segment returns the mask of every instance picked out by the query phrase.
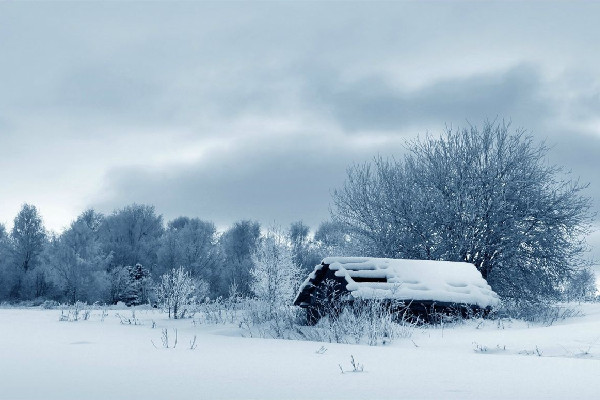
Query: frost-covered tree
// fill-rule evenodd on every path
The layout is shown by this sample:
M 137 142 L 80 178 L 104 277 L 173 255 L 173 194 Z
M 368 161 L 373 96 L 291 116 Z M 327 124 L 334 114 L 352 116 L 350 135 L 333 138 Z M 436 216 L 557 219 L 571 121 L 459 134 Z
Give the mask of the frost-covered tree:
M 24 204 L 22 208 L 15 218 L 13 228 L 11 234 L 12 255 L 11 259 L 15 269 L 16 281 L 14 285 L 11 289 L 11 297 L 16 298 L 27 298 L 40 297 L 46 295 L 49 288 L 47 280 L 46 271 L 41 268 L 37 268 L 40 264 L 42 252 L 46 243 L 46 234 L 41 217 L 36 207 L 29 204 Z
M 158 254 L 158 265 L 166 271 L 182 266 L 188 270 L 193 278 L 213 281 L 216 268 L 219 264 L 219 253 L 217 243 L 217 234 L 215 226 L 212 222 L 205 221 L 195 218 L 180 217 L 169 222 L 165 233 L 161 239 Z
M 160 281 L 156 288 L 158 303 L 161 308 L 168 313 L 169 318 L 179 319 L 184 317 L 189 312 L 191 307 L 196 303 L 196 285 L 189 273 L 182 267 L 173 269 L 161 276 Z
M 324 221 L 319 226 L 315 234 L 314 239 L 321 259 L 328 256 L 360 256 L 361 254 L 359 250 L 352 244 L 348 229 L 344 224 L 333 221 Z
M 0 223 L 0 299 L 4 299 L 8 297 L 9 290 L 14 286 L 14 277 L 15 279 L 14 269 L 11 261 L 12 253 L 10 239 L 7 233 L 4 225 Z
M 105 218 L 103 214 L 99 213 L 92 209 L 88 209 L 78 216 L 76 220 L 72 222 L 69 228 L 62 235 L 69 246 L 75 250 L 84 259 L 92 258 L 101 253 L 101 228 Z
M 305 273 L 312 270 L 317 263 L 319 263 L 322 257 L 316 244 L 310 236 L 310 228 L 301 221 L 291 223 L 288 233 L 289 239 L 291 243 L 291 247 L 293 260 L 298 267 Z
M 34 205 L 24 204 L 18 214 L 15 218 L 11 236 L 13 242 L 14 260 L 21 267 L 24 272 L 34 268 L 39 262 L 39 257 L 43 250 L 46 238 L 46 234 L 41 217 Z
M 129 269 L 125 266 L 117 266 L 112 268 L 109 272 L 109 287 L 110 301 L 113 305 L 119 302 L 125 302 L 129 296 L 129 292 L 131 284 L 131 278 Z
M 148 270 L 138 263 L 134 266 L 127 266 L 123 267 L 119 266 L 113 268 L 109 274 L 110 300 L 113 304 L 119 302 L 123 302 L 128 306 L 134 306 L 148 303 L 151 299 L 153 281 Z
M 123 208 L 104 218 L 100 230 L 104 250 L 106 254 L 112 254 L 111 267 L 141 264 L 152 270 L 157 262 L 157 256 L 158 242 L 164 231 L 162 216 L 156 214 L 154 206 L 133 204 Z
M 598 291 L 595 272 L 590 268 L 583 268 L 575 273 L 566 287 L 566 300 L 585 301 L 591 301 L 595 300 L 598 293 Z
M 299 266 L 293 260 L 292 248 L 286 240 L 286 236 L 277 230 L 270 230 L 261 241 L 252 255 L 253 267 L 250 272 L 252 277 L 251 289 L 257 299 L 266 304 L 269 315 L 275 315 L 279 307 L 291 305 L 302 278 Z
M 301 221 L 296 221 L 291 224 L 288 234 L 292 246 L 293 256 L 297 264 L 301 265 L 302 255 L 304 249 L 308 246 L 310 238 L 309 239 L 310 228 Z
M 130 266 L 126 267 L 129 277 L 128 287 L 126 293 L 125 303 L 129 306 L 141 305 L 148 302 L 151 288 L 152 281 L 148 270 L 138 263 L 134 266 Z
M 345 187 L 334 192 L 334 219 L 345 225 L 363 244 L 364 255 L 399 258 L 465 261 L 473 263 L 496 291 L 503 297 L 533 300 L 559 298 L 566 283 L 586 262 L 582 256 L 586 247 L 584 239 L 591 222 L 590 201 L 582 192 L 586 186 L 569 179 L 561 168 L 547 163 L 548 146 L 537 144 L 522 130 L 510 131 L 509 126 L 502 123 L 487 123 L 481 128 L 473 126 L 467 129 L 448 130 L 439 137 L 428 136 L 407 144 L 408 154 L 398 159 L 377 158 L 374 162 L 350 167 Z
M 46 249 L 45 256 L 45 262 L 49 270 L 49 279 L 57 288 L 59 299 L 73 304 L 78 301 L 92 302 L 108 300 L 108 292 L 109 280 L 105 267 L 108 263 L 108 259 L 100 255 L 89 258 L 85 258 L 67 243 L 66 239 L 62 236 L 52 238 Z
M 83 213 L 58 237 L 52 239 L 45 253 L 45 261 L 50 268 L 52 280 L 62 295 L 62 299 L 72 303 L 79 301 L 95 302 L 96 301 L 108 301 L 109 278 L 107 272 L 111 256 L 102 252 L 99 236 L 99 229 L 104 217 L 93 210 L 88 210 Z
M 223 260 L 222 265 L 218 273 L 220 277 L 218 291 L 220 295 L 227 295 L 228 291 L 232 284 L 235 284 L 240 294 L 247 295 L 251 294 L 250 285 L 250 271 L 253 265 L 251 257 L 259 241 L 260 235 L 260 225 L 257 221 L 243 220 L 234 223 L 221 237 L 219 242 Z

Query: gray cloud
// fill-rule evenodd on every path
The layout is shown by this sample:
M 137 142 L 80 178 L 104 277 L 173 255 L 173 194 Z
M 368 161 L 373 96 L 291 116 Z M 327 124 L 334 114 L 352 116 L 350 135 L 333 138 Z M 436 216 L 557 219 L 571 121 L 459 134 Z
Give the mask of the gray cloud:
M 245 218 L 257 219 L 264 224 L 277 223 L 285 225 L 295 220 L 303 220 L 314 227 L 329 216 L 328 206 L 332 187 L 342 184 L 348 164 L 351 160 L 361 161 L 372 156 L 369 152 L 356 151 L 345 145 L 322 147 L 295 139 L 293 140 L 279 140 L 276 145 L 268 147 L 264 144 L 241 139 L 240 145 L 235 150 L 217 154 L 199 163 L 166 171 L 148 170 L 138 168 L 113 170 L 107 177 L 106 192 L 114 194 L 97 205 L 100 209 L 107 211 L 131 202 L 146 202 L 154 204 L 168 219 L 183 215 L 193 215 L 212 220 L 224 227 L 233 221 Z
M 581 183 L 589 183 L 589 187 L 585 190 L 585 195 L 592 198 L 594 211 L 600 216 L 600 137 L 590 137 L 576 133 L 567 131 L 560 131 L 552 133 L 548 139 L 548 144 L 552 146 L 550 153 L 550 161 L 556 164 L 564 167 L 569 174 L 569 178 L 574 179 L 580 178 Z M 600 257 L 600 248 L 598 254 Z
M 98 65 L 72 71 L 67 78 L 58 87 L 49 107 L 63 107 L 71 110 L 74 114 L 79 116 L 92 112 L 115 118 L 125 115 L 129 118 L 139 120 L 150 119 L 154 120 L 159 104 L 153 104 L 153 100 L 162 96 L 160 87 L 137 77 L 135 71 L 115 71 L 109 66 L 102 67 Z
M 329 79 L 316 88 L 314 95 L 319 100 L 318 104 L 331 112 L 343 128 L 351 132 L 366 130 L 400 130 L 408 126 L 417 125 L 461 122 L 466 120 L 479 121 L 485 118 L 493 119 L 497 116 L 504 116 L 520 120 L 532 120 L 544 118 L 549 111 L 548 106 L 539 94 L 540 84 L 539 74 L 530 66 L 521 65 L 500 73 L 486 73 L 463 78 L 444 79 L 417 90 L 410 91 L 397 88 L 380 76 L 374 76 L 344 85 Z

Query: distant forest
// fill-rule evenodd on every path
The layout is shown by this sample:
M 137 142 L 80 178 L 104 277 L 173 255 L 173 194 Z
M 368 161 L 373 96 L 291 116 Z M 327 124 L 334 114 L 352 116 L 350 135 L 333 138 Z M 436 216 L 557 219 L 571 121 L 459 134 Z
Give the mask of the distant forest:
M 251 270 L 253 266 L 252 255 L 263 238 L 264 229 L 258 221 L 244 220 L 236 222 L 224 232 L 218 232 L 213 222 L 184 216 L 165 222 L 152 205 L 131 204 L 108 215 L 104 215 L 92 209 L 86 210 L 61 234 L 47 232 L 35 205 L 24 204 L 14 220 L 14 226 L 10 232 L 0 223 L 0 301 L 40 303 L 49 300 L 72 303 L 78 301 L 108 303 L 124 302 L 129 305 L 147 302 L 152 296 L 152 289 L 161 275 L 175 268 L 183 267 L 197 283 L 207 297 L 227 296 L 232 289 L 242 296 L 251 296 Z M 326 255 L 339 253 L 347 238 L 339 224 L 327 221 L 320 224 L 313 236 L 307 225 L 299 221 L 279 230 L 290 247 L 294 263 L 306 273 Z

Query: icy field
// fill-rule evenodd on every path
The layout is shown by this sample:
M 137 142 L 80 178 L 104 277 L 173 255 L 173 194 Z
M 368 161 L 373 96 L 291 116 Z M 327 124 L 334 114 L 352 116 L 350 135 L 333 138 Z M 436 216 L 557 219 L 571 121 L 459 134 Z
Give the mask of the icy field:
M 532 326 L 520 321 L 472 321 L 451 327 L 415 329 L 411 339 L 400 339 L 391 345 L 376 347 L 241 337 L 242 331 L 235 326 L 193 324 L 191 320 L 169 321 L 165 315 L 153 310 L 137 310 L 136 315 L 142 325 L 123 325 L 115 314 L 131 317 L 131 310 L 109 310 L 103 321 L 100 310 L 93 311 L 88 321 L 59 322 L 60 310 L 0 309 L 0 399 L 11 399 L 307 399 L 564 399 L 600 399 L 600 304 L 586 304 L 580 308 L 585 315 L 558 322 L 549 327 Z M 162 328 L 168 328 L 172 347 L 174 327 L 178 332 L 177 348 L 163 348 L 161 338 Z M 341 373 L 340 367 L 349 372 L 351 354 L 365 371 Z M 191 351 L 190 344 L 195 334 L 197 347 Z

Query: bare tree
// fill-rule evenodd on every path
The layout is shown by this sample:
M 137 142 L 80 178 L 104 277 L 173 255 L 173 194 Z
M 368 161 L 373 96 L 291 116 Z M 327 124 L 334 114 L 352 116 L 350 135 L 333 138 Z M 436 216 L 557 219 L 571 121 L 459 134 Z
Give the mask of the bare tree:
M 469 129 L 448 130 L 438 138 L 430 136 L 407 144 L 408 154 L 399 160 L 378 158 L 372 163 L 350 167 L 345 187 L 334 192 L 334 218 L 345 225 L 365 244 L 364 251 L 367 255 L 400 258 L 464 261 L 473 263 L 501 296 L 517 299 L 557 298 L 568 280 L 587 263 L 583 257 L 586 248 L 585 241 L 593 216 L 590 212 L 590 200 L 581 193 L 587 186 L 569 179 L 562 168 L 546 163 L 548 148 L 545 144 L 538 145 L 522 130 L 510 132 L 507 124 L 487 122 L 481 129 L 472 125 Z

